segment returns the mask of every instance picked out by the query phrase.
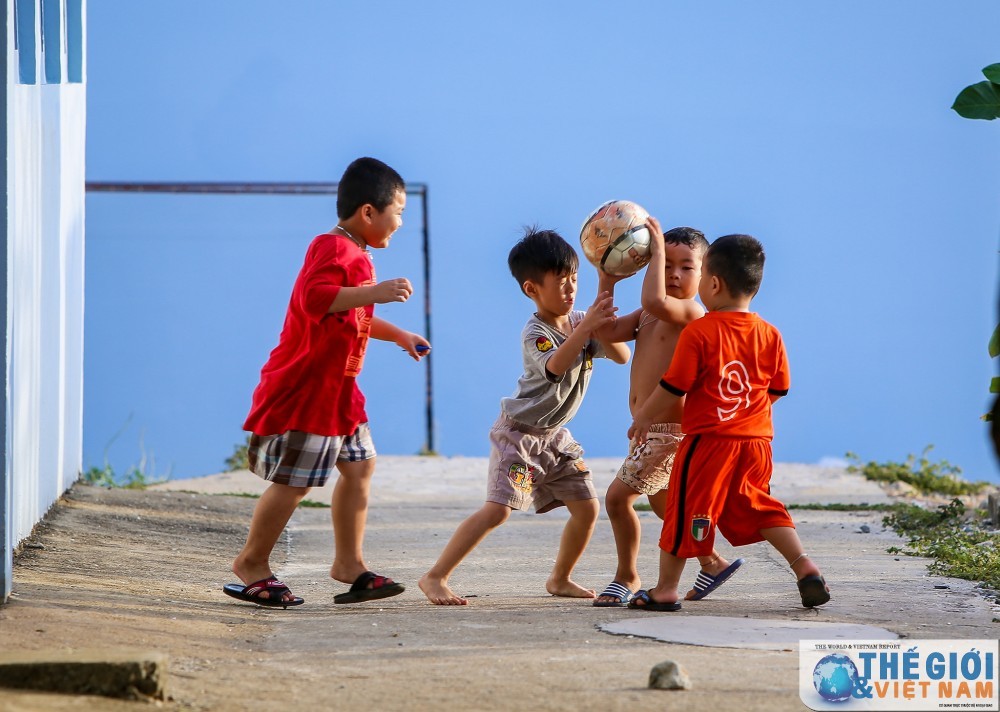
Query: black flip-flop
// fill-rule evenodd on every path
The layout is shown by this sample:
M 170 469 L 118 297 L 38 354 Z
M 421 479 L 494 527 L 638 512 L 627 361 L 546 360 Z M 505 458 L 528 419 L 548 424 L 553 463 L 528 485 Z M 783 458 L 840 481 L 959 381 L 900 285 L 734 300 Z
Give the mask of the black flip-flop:
M 283 600 L 284 594 L 290 592 L 289 588 L 281 581 L 276 578 L 272 575 L 262 580 L 245 585 L 239 584 L 227 584 L 222 588 L 225 594 L 243 601 L 250 602 L 260 606 L 285 608 L 303 604 L 305 600 L 300 597 L 294 597 L 290 600 Z M 265 591 L 269 594 L 267 598 L 263 598 L 259 595 Z
M 803 607 L 810 608 L 816 607 L 827 603 L 831 597 L 823 577 L 819 575 L 808 575 L 797 581 L 797 586 L 800 594 Z
M 629 609 L 650 611 L 653 612 L 674 612 L 679 611 L 683 608 L 680 602 L 661 603 L 656 601 L 651 598 L 646 590 L 640 589 L 635 594 L 627 606 Z M 642 605 L 638 605 L 636 601 L 643 601 Z
M 405 586 L 387 577 L 376 574 L 370 571 L 366 571 L 355 580 L 348 592 L 334 595 L 334 604 L 346 604 L 381 599 L 397 595 L 405 592 Z M 370 582 L 372 587 L 367 587 Z

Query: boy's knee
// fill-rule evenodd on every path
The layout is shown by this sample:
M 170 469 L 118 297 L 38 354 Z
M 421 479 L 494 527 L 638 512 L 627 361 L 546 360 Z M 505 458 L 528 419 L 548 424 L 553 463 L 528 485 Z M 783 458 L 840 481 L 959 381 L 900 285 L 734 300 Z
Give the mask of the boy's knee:
M 496 503 L 491 502 L 487 502 L 480 511 L 484 523 L 492 528 L 498 527 L 508 520 L 512 511 L 510 507 Z
M 600 506 L 598 499 L 594 498 L 595 499 L 581 500 L 567 504 L 571 517 L 578 519 L 579 521 L 592 522 L 596 522 L 599 514 Z
M 631 498 L 618 492 L 611 493 L 610 489 L 605 500 L 605 507 L 609 515 L 618 515 L 627 514 L 632 507 L 632 500 L 635 498 Z

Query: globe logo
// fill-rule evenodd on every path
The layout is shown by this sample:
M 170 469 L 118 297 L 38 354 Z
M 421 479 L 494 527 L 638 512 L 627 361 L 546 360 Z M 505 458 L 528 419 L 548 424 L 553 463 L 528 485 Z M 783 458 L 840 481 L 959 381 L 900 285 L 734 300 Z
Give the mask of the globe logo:
M 850 699 L 859 675 L 858 669 L 852 659 L 845 654 L 835 653 L 824 656 L 816 665 L 813 674 L 813 684 L 818 693 L 823 699 L 833 702 L 842 702 Z

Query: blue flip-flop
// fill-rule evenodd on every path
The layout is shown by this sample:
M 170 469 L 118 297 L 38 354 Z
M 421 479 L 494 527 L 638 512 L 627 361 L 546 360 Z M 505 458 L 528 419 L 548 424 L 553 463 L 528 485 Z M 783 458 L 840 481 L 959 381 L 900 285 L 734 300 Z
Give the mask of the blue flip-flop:
M 745 562 L 744 558 L 739 558 L 731 562 L 729 566 L 718 574 L 714 576 L 705 572 L 704 570 L 700 571 L 693 586 L 695 593 L 689 600 L 700 600 L 704 598 L 730 578 Z
M 593 603 L 593 607 L 623 607 L 629 603 L 633 597 L 633 592 L 622 584 L 616 581 L 612 581 L 598 597 L 607 597 L 616 599 L 617 600 L 601 602 L 595 599 Z

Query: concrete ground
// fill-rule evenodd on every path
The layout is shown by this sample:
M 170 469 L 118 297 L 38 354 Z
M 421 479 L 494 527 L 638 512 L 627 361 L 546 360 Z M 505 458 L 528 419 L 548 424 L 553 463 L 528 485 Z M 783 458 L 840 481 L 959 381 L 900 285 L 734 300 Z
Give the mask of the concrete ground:
M 286 610 L 263 609 L 223 596 L 220 586 L 235 579 L 227 570 L 245 535 L 254 500 L 234 494 L 260 491 L 260 481 L 245 472 L 172 482 L 140 492 L 77 486 L 41 525 L 15 563 L 13 598 L 0 609 L 0 645 L 3 649 L 66 654 L 85 650 L 152 651 L 169 657 L 166 710 L 244 710 L 260 705 L 293 709 L 610 710 L 717 709 L 800 710 L 796 643 L 761 645 L 780 631 L 799 630 L 803 638 L 833 637 L 838 626 L 866 626 L 885 635 L 925 639 L 998 637 L 997 609 L 968 582 L 926 575 L 926 560 L 885 553 L 901 540 L 882 526 L 882 513 L 793 510 L 801 540 L 827 576 L 834 600 L 817 610 L 802 609 L 788 566 L 764 543 L 734 550 L 720 541 L 722 554 L 748 560 L 741 571 L 710 597 L 671 614 L 591 607 L 590 601 L 554 598 L 543 590 L 566 514 L 516 513 L 459 567 L 451 582 L 457 593 L 471 597 L 469 607 L 439 607 L 429 604 L 415 585 L 459 523 L 482 503 L 485 458 L 379 457 L 365 549 L 370 567 L 408 585 L 405 594 L 375 603 L 334 606 L 332 597 L 347 587 L 328 578 L 332 539 L 328 508 L 299 508 L 274 558 L 276 571 L 307 604 Z M 772 489 L 785 503 L 882 502 L 888 498 L 876 485 L 838 469 L 777 464 Z M 0 690 L 0 710 L 131 709 L 146 703 Z M 615 558 L 610 526 L 604 515 L 574 578 L 599 592 L 611 579 Z M 681 664 L 692 679 L 692 690 L 666 691 L 646 689 L 650 667 L 669 658 Z M 646 585 L 655 582 L 659 519 L 644 512 L 640 568 Z M 590 460 L 596 484 L 602 495 L 619 462 Z M 691 565 L 683 581 L 689 585 L 698 571 Z M 329 492 L 320 490 L 312 498 L 328 502 Z

